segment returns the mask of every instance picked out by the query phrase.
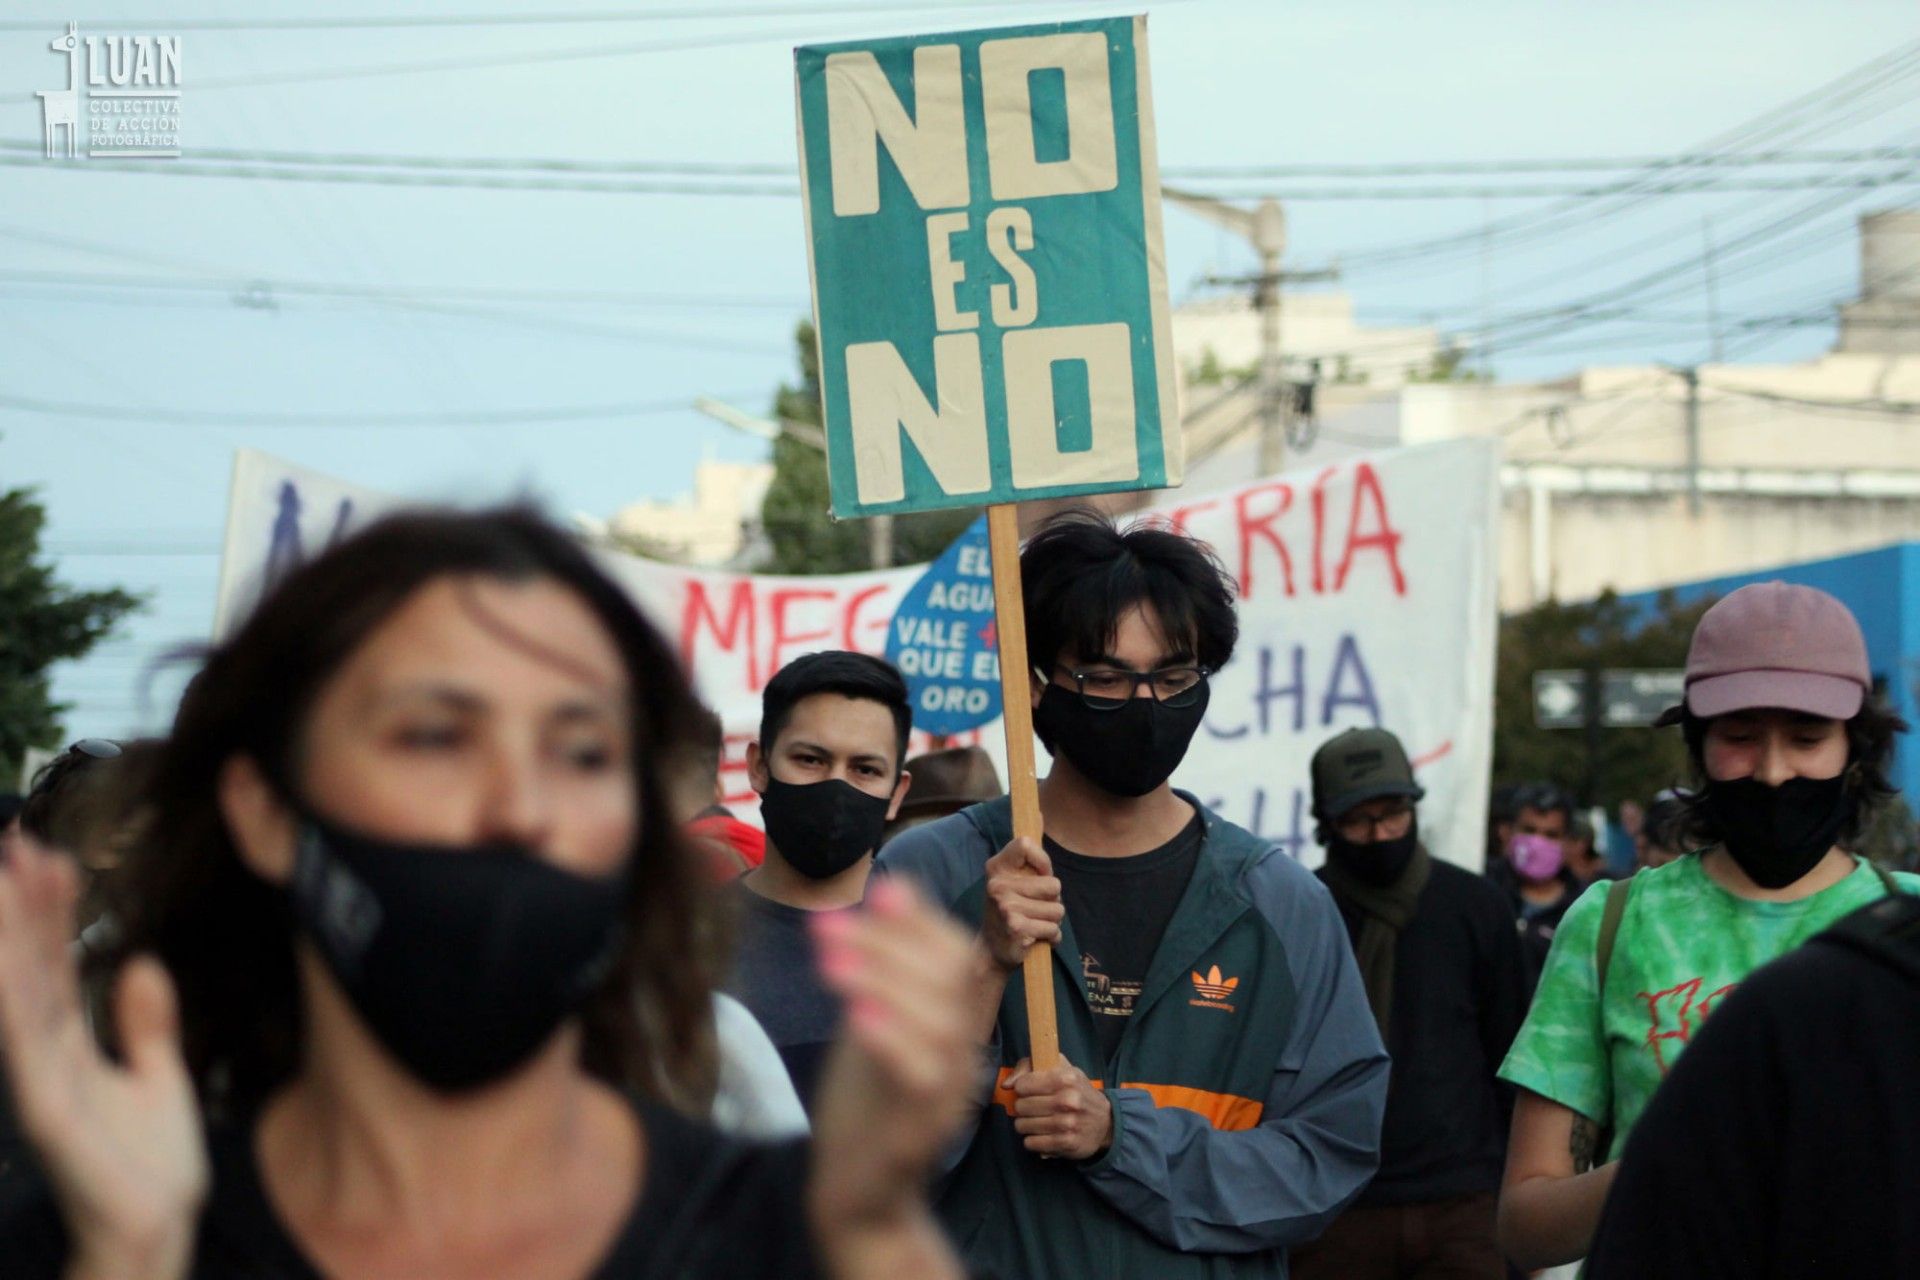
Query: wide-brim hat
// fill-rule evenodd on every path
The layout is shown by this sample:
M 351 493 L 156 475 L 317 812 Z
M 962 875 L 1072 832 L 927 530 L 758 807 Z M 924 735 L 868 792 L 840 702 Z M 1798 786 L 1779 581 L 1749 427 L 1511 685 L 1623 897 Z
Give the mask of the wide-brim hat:
M 914 778 L 897 816 L 902 819 L 933 811 L 953 811 L 1002 796 L 1006 792 L 993 762 L 984 749 L 976 745 L 936 750 L 909 759 L 902 768 Z

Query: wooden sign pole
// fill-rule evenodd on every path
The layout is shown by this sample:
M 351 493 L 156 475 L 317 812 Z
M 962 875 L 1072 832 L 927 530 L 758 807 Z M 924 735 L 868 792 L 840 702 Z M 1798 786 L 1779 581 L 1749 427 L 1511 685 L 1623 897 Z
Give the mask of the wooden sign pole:
M 1020 546 L 1016 504 L 990 505 L 988 515 L 1008 772 L 1014 836 L 1040 840 L 1043 823 L 1038 799 L 1023 596 L 1019 560 Z M 1051 946 L 1041 942 L 1028 948 L 1023 965 L 1032 1068 L 1048 1070 L 1060 1062 L 1054 995 Z

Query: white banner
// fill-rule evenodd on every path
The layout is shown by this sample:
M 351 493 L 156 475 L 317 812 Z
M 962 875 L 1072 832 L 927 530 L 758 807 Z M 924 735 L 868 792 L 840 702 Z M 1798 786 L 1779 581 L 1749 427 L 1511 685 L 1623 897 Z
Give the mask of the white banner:
M 1403 740 L 1428 793 L 1420 808 L 1426 843 L 1436 855 L 1477 870 L 1482 864 L 1492 738 L 1497 490 L 1496 449 L 1488 442 L 1462 440 L 1373 455 L 1154 507 L 1150 514 L 1211 543 L 1240 586 L 1240 640 L 1233 661 L 1215 677 L 1207 719 L 1175 780 L 1232 820 L 1280 843 L 1309 866 L 1321 860 L 1309 811 L 1308 761 L 1321 742 L 1348 727 L 1381 725 Z M 812 649 L 851 648 L 880 655 L 895 605 L 923 568 L 789 578 L 697 570 L 606 551 L 600 557 L 674 643 L 728 730 L 723 778 L 736 814 L 754 820 L 754 796 L 745 783 L 744 746 L 757 732 L 760 690 L 782 664 Z M 401 501 L 249 450 L 237 456 L 215 629 L 224 635 L 272 577 Z M 954 741 L 980 741 L 1005 771 L 998 723 Z

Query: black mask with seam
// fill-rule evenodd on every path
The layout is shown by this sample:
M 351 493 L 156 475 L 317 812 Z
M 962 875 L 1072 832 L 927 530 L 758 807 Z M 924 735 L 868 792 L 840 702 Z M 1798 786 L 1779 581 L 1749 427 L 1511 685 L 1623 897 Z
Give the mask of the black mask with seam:
M 1182 761 L 1202 721 L 1210 699 L 1210 686 L 1203 683 L 1194 702 L 1184 707 L 1169 707 L 1151 697 L 1132 697 L 1115 710 L 1093 710 L 1074 689 L 1049 682 L 1034 712 L 1034 725 L 1040 736 L 1092 783 L 1111 794 L 1134 799 L 1148 794 L 1163 785 Z
M 1706 807 L 1729 855 L 1755 883 L 1766 889 L 1784 888 L 1808 873 L 1822 860 L 1856 812 L 1858 797 L 1847 772 L 1830 779 L 1792 778 L 1774 787 L 1750 777 L 1722 781 L 1708 780 L 1704 789 Z
M 525 846 L 499 841 L 463 846 L 388 841 L 343 826 L 297 807 L 300 820 L 293 875 L 286 889 L 293 917 L 376 1040 L 412 1075 L 434 1090 L 455 1094 L 498 1080 L 529 1060 L 605 979 L 622 946 L 631 862 L 608 877 L 588 877 L 559 868 Z
M 780 857 L 801 874 L 818 881 L 838 875 L 878 848 L 883 835 L 891 800 L 890 796 L 874 796 L 839 778 L 798 785 L 785 782 L 770 775 L 760 801 L 767 836 Z

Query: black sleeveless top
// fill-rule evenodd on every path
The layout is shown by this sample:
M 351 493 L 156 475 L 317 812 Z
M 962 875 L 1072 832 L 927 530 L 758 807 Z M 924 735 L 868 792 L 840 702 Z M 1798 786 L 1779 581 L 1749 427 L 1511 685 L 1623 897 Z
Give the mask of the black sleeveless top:
M 768 1146 L 732 1138 L 661 1107 L 636 1103 L 646 1138 L 644 1188 L 608 1254 L 583 1280 L 672 1280 L 695 1276 L 717 1280 L 781 1277 L 809 1280 L 819 1274 L 806 1215 L 807 1143 L 801 1139 Z M 212 1182 L 189 1275 L 192 1280 L 329 1280 L 301 1251 L 266 1198 L 255 1157 L 253 1123 L 208 1132 Z M 49 1187 L 29 1169 L 17 1169 L 0 1186 L 0 1274 L 11 1280 L 61 1280 L 70 1244 Z

